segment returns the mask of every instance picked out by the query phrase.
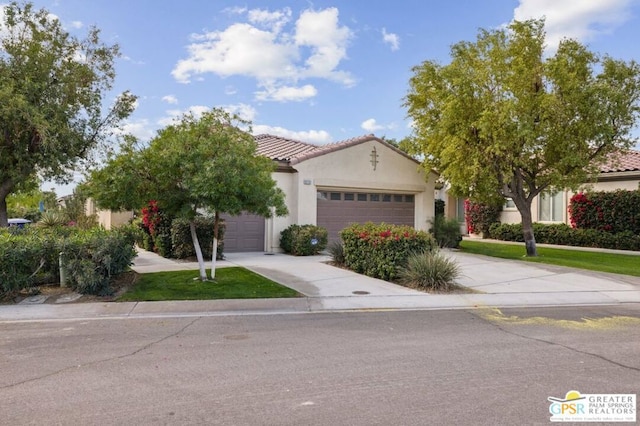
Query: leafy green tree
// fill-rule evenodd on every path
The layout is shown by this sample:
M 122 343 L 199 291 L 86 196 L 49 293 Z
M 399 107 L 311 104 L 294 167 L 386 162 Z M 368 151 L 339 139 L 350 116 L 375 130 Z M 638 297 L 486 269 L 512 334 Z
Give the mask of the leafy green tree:
M 190 230 L 200 267 L 200 279 L 207 280 L 202 253 L 196 234 L 195 219 L 201 209 L 207 209 L 215 215 L 214 230 L 212 279 L 215 279 L 215 264 L 220 213 L 235 215 L 245 211 L 267 217 L 287 214 L 283 193 L 277 186 L 271 175 L 276 167 L 270 159 L 256 154 L 257 145 L 253 137 L 241 129 L 247 127 L 248 123 L 219 109 L 215 109 L 196 118 L 192 115 L 183 116 L 181 121 L 160 131 L 147 148 L 138 148 L 133 140 L 128 140 L 123 146 L 120 154 L 110 159 L 105 167 L 92 173 L 88 185 L 88 191 L 99 207 L 110 209 L 140 209 L 150 200 L 156 200 L 159 209 L 173 217 L 181 217 L 190 220 Z
M 110 90 L 115 77 L 114 60 L 120 53 L 117 45 L 109 46 L 101 43 L 98 29 L 90 29 L 85 39 L 79 39 L 64 31 L 61 23 L 44 9 L 34 10 L 33 5 L 13 2 L 4 7 L 4 20 L 0 25 L 0 226 L 7 226 L 7 196 L 16 191 L 29 189 L 37 177 L 64 181 L 81 160 L 88 158 L 92 150 L 109 135 L 109 131 L 133 111 L 134 97 L 127 92 L 119 96 L 111 107 L 105 112 L 103 106 L 104 97 Z
M 40 203 L 42 202 L 45 210 L 53 209 L 57 209 L 56 195 L 54 191 L 42 191 L 36 187 L 28 191 L 17 191 L 11 194 L 7 198 L 7 210 L 9 217 L 17 217 L 26 218 L 35 221 L 39 218 L 40 212 Z
M 414 68 L 405 105 L 414 123 L 413 151 L 424 155 L 426 167 L 435 167 L 450 183 L 454 194 L 485 202 L 511 197 L 521 215 L 527 256 L 537 255 L 532 223 L 531 207 L 533 199 L 543 191 L 574 188 L 596 174 L 598 165 L 611 153 L 632 146 L 634 142 L 629 135 L 638 118 L 640 89 L 640 68 L 636 62 L 626 62 L 594 54 L 575 40 L 564 39 L 553 56 L 544 55 L 545 36 L 543 19 L 512 23 L 508 28 L 496 30 L 481 30 L 475 42 L 459 42 L 452 47 L 450 64 L 442 66 L 433 61 L 426 61 Z

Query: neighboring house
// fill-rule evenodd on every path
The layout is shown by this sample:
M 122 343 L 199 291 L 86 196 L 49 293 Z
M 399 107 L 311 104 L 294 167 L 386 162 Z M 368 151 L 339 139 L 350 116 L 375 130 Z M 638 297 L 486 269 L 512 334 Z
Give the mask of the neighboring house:
M 580 187 L 577 192 L 600 191 L 614 191 L 618 189 L 629 190 L 638 190 L 640 183 L 640 151 L 631 150 L 614 157 L 601 167 L 596 182 L 586 184 Z M 532 204 L 532 216 L 534 222 L 549 223 L 563 223 L 570 224 L 570 219 L 568 213 L 568 208 L 571 197 L 576 193 L 568 190 L 553 193 L 545 192 L 536 198 Z M 507 200 L 500 217 L 501 223 L 521 223 L 520 215 L 512 201 Z
M 134 216 L 133 211 L 124 211 L 120 212 L 108 210 L 101 210 L 97 208 L 94 199 L 88 198 L 85 204 L 85 212 L 88 216 L 95 214 L 97 218 L 98 223 L 106 229 L 108 230 L 128 223 Z
M 424 170 L 417 161 L 399 149 L 372 135 L 363 136 L 336 143 L 320 146 L 270 135 L 260 135 L 255 137 L 258 147 L 258 153 L 272 159 L 279 166 L 272 176 L 286 196 L 285 201 L 289 211 L 288 216 L 265 219 L 259 216 L 244 214 L 238 217 L 226 216 L 225 251 L 279 251 L 280 232 L 293 224 L 313 224 L 327 228 L 330 241 L 337 241 L 339 231 L 351 223 L 378 222 L 409 225 L 421 230 L 427 230 L 434 215 L 434 191 L 437 174 L 431 171 L 426 177 Z

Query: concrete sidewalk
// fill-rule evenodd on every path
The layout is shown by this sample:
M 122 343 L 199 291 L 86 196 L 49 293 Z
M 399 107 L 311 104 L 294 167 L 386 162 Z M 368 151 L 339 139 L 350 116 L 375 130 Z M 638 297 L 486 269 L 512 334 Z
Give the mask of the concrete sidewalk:
M 457 281 L 462 285 L 482 293 L 452 294 L 430 294 L 406 288 L 329 265 L 327 256 L 295 257 L 284 254 L 246 253 L 230 253 L 225 261 L 218 262 L 218 267 L 242 266 L 298 291 L 306 297 L 291 299 L 224 300 L 157 302 L 96 303 L 84 303 L 60 305 L 14 305 L 0 306 L 0 321 L 20 321 L 24 320 L 117 318 L 130 317 L 201 316 L 240 314 L 264 314 L 386 309 L 439 309 L 576 305 L 606 305 L 628 303 L 640 303 L 640 277 L 602 273 L 467 254 L 455 251 L 446 251 L 448 255 L 460 264 L 464 276 Z M 164 259 L 152 253 L 141 251 L 132 268 L 138 272 L 198 269 L 197 263 Z

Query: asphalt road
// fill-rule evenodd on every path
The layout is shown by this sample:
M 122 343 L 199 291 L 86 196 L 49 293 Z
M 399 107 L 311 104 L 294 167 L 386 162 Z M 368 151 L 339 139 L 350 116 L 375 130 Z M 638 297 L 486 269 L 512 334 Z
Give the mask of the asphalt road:
M 251 316 L 183 317 L 160 319 L 118 319 L 0 323 L 0 423 L 10 425 L 32 424 L 99 425 L 194 424 L 254 425 L 448 425 L 549 424 L 549 396 L 562 397 L 571 389 L 584 393 L 640 393 L 640 305 L 618 307 L 560 308 L 507 310 L 404 311 Z

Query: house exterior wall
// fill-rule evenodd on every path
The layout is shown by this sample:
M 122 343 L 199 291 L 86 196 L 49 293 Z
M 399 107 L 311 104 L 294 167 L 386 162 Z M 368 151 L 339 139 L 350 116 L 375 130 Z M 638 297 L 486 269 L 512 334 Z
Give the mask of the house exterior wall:
M 635 190 L 639 189 L 640 181 L 640 175 L 636 172 L 627 174 L 623 173 L 609 173 L 598 182 L 583 185 L 576 191 L 567 190 L 563 191 L 563 215 L 562 220 L 551 222 L 539 221 L 539 205 L 540 197 L 537 197 L 533 200 L 531 209 L 532 213 L 532 218 L 534 222 L 549 223 L 565 223 L 570 225 L 570 218 L 568 212 L 568 208 L 571 198 L 576 192 L 613 191 L 620 189 L 625 190 Z M 516 208 L 504 208 L 500 216 L 501 223 L 520 223 L 521 219 L 520 215 Z
M 430 173 L 428 182 L 422 168 L 416 163 L 377 141 L 366 142 L 305 160 L 293 165 L 294 172 L 276 172 L 272 175 L 278 186 L 285 194 L 285 202 L 289 211 L 287 216 L 267 219 L 266 228 L 265 245 L 267 252 L 280 251 L 279 244 L 280 233 L 292 224 L 317 224 L 317 191 L 322 190 L 345 190 L 367 192 L 378 191 L 411 194 L 415 195 L 415 229 L 428 230 L 434 214 L 434 194 L 437 175 Z M 371 154 L 374 147 L 378 156 L 375 171 L 371 161 Z
M 427 182 L 423 169 L 415 162 L 407 158 L 385 145 L 373 140 L 306 160 L 294 165 L 298 172 L 294 177 L 297 188 L 297 224 L 317 224 L 317 191 L 326 189 L 331 190 L 373 191 L 415 194 L 415 229 L 427 230 L 434 215 L 434 196 L 436 175 L 431 172 Z M 374 148 L 377 155 L 375 169 L 371 161 Z
M 85 204 L 85 212 L 87 215 L 91 215 L 95 214 L 97 216 L 98 224 L 109 230 L 128 223 L 134 216 L 133 211 L 125 211 L 121 212 L 106 210 L 98 210 L 93 199 L 89 198 Z

